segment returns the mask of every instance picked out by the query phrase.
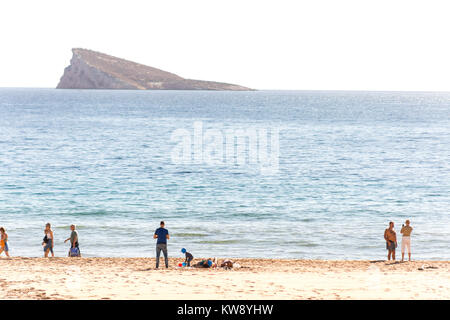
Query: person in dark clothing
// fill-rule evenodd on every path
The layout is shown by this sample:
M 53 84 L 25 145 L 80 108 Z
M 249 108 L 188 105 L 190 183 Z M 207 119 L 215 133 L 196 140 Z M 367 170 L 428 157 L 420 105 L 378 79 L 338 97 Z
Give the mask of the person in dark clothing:
M 207 258 L 209 259 L 203 260 L 199 262 L 194 265 L 195 268 L 213 268 L 217 267 L 216 257 L 215 259 L 214 257 L 214 262 L 211 258 Z
M 164 255 L 165 261 L 165 265 L 167 269 L 168 267 L 168 257 L 167 244 L 167 240 L 170 239 L 169 233 L 167 229 L 165 229 L 165 225 L 164 221 L 160 221 L 160 228 L 156 229 L 153 238 L 157 239 L 156 250 L 156 268 L 160 268 L 159 267 L 160 254 L 162 250 Z
M 191 253 L 187 252 L 185 248 L 184 247 L 181 251 L 184 255 L 185 253 L 185 262 L 188 267 L 190 267 L 190 264 L 194 257 L 193 256 Z

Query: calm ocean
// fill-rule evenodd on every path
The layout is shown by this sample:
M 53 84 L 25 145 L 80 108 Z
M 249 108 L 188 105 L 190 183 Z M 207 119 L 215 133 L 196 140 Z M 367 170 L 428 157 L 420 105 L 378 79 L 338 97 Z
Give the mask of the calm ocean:
M 0 89 L 0 225 L 7 228 L 11 256 L 41 256 L 44 224 L 51 221 L 55 235 L 55 254 L 64 257 L 68 248 L 62 241 L 70 235 L 69 225 L 74 222 L 79 227 L 81 252 L 86 256 L 110 256 L 121 257 L 154 256 L 153 232 L 164 219 L 171 234 L 169 255 L 181 258 L 180 248 L 185 247 L 195 256 L 342 259 L 384 259 L 386 254 L 383 233 L 389 221 L 394 220 L 398 234 L 404 219 L 410 219 L 414 228 L 412 242 L 414 259 L 450 259 L 450 93 L 387 92 L 271 91 L 241 92 L 66 90 L 45 89 Z M 252 128 L 279 133 L 278 169 L 266 174 L 250 163 L 236 163 L 231 160 L 217 163 L 195 162 L 178 163 L 172 157 L 178 142 L 172 138 L 177 129 L 194 134 L 194 123 L 219 132 Z

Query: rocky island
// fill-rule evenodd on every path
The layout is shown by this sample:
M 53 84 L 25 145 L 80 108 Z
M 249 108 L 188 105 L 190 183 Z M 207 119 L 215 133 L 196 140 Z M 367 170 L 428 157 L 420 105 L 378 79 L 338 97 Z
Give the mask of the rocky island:
M 238 91 L 253 90 L 239 85 L 209 81 L 186 79 L 172 73 L 116 57 L 86 49 L 72 48 L 73 55 L 69 66 L 65 68 L 64 73 L 56 89 L 120 89 L 143 90 L 229 90 Z

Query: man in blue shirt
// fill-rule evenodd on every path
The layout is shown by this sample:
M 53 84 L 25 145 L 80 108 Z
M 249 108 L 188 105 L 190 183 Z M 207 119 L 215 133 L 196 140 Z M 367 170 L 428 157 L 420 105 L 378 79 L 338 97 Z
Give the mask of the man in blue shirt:
M 156 229 L 153 238 L 157 239 L 156 250 L 156 268 L 160 267 L 159 266 L 159 263 L 161 250 L 162 250 L 164 255 L 166 268 L 168 268 L 168 259 L 167 244 L 167 240 L 170 239 L 169 233 L 167 229 L 164 228 L 165 224 L 163 220 L 160 223 L 160 228 Z

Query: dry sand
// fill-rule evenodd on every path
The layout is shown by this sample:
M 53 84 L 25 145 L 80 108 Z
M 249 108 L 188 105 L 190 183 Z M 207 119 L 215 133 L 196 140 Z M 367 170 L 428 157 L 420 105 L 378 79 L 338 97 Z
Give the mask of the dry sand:
M 0 299 L 450 299 L 450 261 L 422 261 L 399 263 L 360 261 L 293 260 L 251 259 L 235 259 L 243 268 L 233 270 L 181 268 L 175 267 L 182 259 L 170 259 L 170 269 L 154 270 L 154 258 L 32 258 L 16 257 L 11 259 L 0 258 Z M 424 265 L 431 267 L 421 271 L 417 269 Z

